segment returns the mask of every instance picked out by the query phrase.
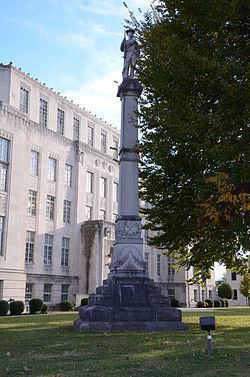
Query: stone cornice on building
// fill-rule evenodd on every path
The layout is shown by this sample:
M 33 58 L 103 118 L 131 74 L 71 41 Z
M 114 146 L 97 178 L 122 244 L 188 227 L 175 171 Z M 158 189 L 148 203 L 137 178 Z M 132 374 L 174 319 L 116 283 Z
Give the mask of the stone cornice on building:
M 61 135 L 56 132 L 37 123 L 31 120 L 21 112 L 11 106 L 4 104 L 0 101 L 0 114 L 2 113 L 8 117 L 12 118 L 14 120 L 18 120 L 18 124 L 22 125 L 30 130 L 35 129 L 44 134 L 54 138 L 56 141 L 61 143 L 65 145 L 70 145 L 77 148 L 77 150 L 84 152 L 90 153 L 98 157 L 111 163 L 115 166 L 117 164 L 113 158 L 109 155 L 103 153 L 96 148 L 92 147 L 85 143 L 80 141 L 74 141 L 65 137 L 65 136 Z
M 25 80 L 29 80 L 32 85 L 37 85 L 42 90 L 48 93 L 48 96 L 54 96 L 58 101 L 66 103 L 73 111 L 80 113 L 84 116 L 90 121 L 98 123 L 104 127 L 110 127 L 113 131 L 119 135 L 119 133 L 118 129 L 105 121 L 101 118 L 98 118 L 97 116 L 84 108 L 80 107 L 80 105 L 79 104 L 75 104 L 73 100 L 69 100 L 66 96 L 62 96 L 59 91 L 57 92 L 52 88 L 47 87 L 45 83 L 42 83 L 30 76 L 30 74 L 28 73 L 23 72 L 20 68 L 15 67 L 11 61 L 9 64 L 6 64 L 0 63 L 0 68 L 13 70 L 14 71 L 18 74 L 25 78 Z

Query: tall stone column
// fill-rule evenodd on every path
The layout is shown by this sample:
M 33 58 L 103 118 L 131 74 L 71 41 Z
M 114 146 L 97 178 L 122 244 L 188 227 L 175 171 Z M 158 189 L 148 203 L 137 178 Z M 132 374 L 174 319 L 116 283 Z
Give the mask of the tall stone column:
M 139 160 L 138 147 L 138 122 L 137 118 L 138 104 L 138 98 L 142 91 L 142 87 L 137 79 L 126 78 L 119 87 L 117 95 L 121 98 L 122 107 L 121 108 L 121 136 L 119 158 L 119 198 L 118 217 L 116 221 L 116 237 L 114 247 L 114 253 L 111 265 L 111 271 L 110 276 L 139 276 L 146 276 L 145 264 L 143 260 L 143 249 L 142 247 L 143 241 L 141 237 L 141 219 L 139 215 L 138 175 L 138 164 Z

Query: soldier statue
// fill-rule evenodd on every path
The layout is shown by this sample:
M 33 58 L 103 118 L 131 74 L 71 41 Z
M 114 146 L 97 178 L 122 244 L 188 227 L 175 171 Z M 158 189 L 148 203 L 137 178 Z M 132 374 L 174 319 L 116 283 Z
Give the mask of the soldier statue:
M 126 32 L 128 38 L 124 37 L 124 38 L 121 44 L 120 49 L 124 54 L 124 63 L 123 74 L 123 78 L 132 78 L 134 77 L 134 73 L 135 67 L 138 57 L 139 51 L 138 44 L 134 36 L 135 30 L 133 29 L 127 29 Z

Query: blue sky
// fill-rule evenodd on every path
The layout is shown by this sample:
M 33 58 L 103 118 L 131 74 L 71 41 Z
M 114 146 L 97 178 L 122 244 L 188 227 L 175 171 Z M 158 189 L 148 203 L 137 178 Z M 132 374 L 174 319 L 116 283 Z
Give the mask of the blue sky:
M 119 50 L 125 24 L 124 19 L 130 17 L 121 0 L 14 0 L 8 1 L 0 0 L 0 29 L 1 35 L 0 62 L 7 63 L 11 61 L 16 66 L 40 81 L 60 92 L 95 114 L 118 127 L 120 118 L 120 104 L 116 96 L 117 85 L 114 81 L 121 81 L 122 56 Z M 150 0 L 127 0 L 127 5 L 140 17 L 139 8 L 145 10 L 149 8 Z

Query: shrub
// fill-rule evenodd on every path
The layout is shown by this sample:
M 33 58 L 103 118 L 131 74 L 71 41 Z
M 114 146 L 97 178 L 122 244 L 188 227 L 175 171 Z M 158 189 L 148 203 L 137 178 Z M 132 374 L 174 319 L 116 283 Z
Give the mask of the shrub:
M 233 295 L 233 291 L 232 287 L 229 284 L 225 283 L 221 283 L 223 284 L 219 285 L 218 290 L 218 294 L 221 299 L 232 299 Z
M 218 300 L 214 300 L 214 307 L 221 307 L 221 302 Z
M 206 307 L 206 303 L 204 301 L 201 301 L 197 302 L 197 303 L 196 307 L 199 308 L 205 308 Z
M 71 311 L 72 309 L 72 304 L 70 302 L 66 301 L 62 301 L 59 303 L 59 307 L 60 311 Z
M 224 307 L 225 305 L 225 304 L 223 299 L 218 300 L 220 301 L 221 307 Z
M 175 298 L 172 298 L 171 301 L 171 306 L 174 307 L 179 307 L 179 300 Z
M 207 305 L 207 307 L 211 308 L 212 306 L 213 308 L 213 301 L 210 299 L 206 299 L 205 301 Z
M 23 301 L 12 301 L 10 304 L 10 314 L 13 315 L 20 315 L 24 310 L 24 305 Z
M 81 301 L 81 306 L 85 306 L 88 305 L 88 298 L 82 298 Z
M 0 300 L 0 316 L 3 316 L 7 315 L 7 314 L 9 310 L 9 304 L 8 302 L 4 300 Z
M 42 309 L 43 305 L 43 301 L 42 299 L 34 298 L 29 301 L 29 308 L 30 314 L 34 314 L 40 312 Z
M 41 311 L 42 314 L 47 314 L 48 310 L 48 305 L 47 304 L 43 304 Z
M 224 299 L 224 305 L 225 307 L 229 307 L 229 301 L 226 299 Z

